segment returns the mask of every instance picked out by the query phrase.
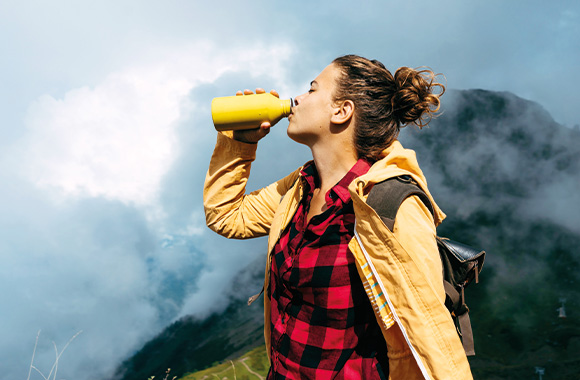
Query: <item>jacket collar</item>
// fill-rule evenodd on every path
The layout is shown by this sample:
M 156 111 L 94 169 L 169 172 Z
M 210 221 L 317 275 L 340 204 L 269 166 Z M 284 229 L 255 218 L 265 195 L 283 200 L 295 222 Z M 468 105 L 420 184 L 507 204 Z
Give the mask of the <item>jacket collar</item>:
M 359 177 L 350 184 L 348 191 L 357 193 L 357 187 L 362 186 L 364 194 L 368 194 L 372 185 L 390 178 L 403 175 L 409 175 L 414 179 L 430 199 L 434 209 L 434 217 L 436 226 L 446 217 L 443 211 L 438 207 L 428 189 L 427 185 L 427 181 L 417 161 L 415 152 L 410 149 L 405 149 L 399 141 L 395 140 L 381 154 L 382 158 L 375 162 L 366 174 Z

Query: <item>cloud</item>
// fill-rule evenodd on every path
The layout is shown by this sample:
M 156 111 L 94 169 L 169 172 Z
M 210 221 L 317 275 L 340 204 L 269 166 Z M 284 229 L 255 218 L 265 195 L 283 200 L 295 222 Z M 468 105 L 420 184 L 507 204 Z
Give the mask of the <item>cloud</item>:
M 94 199 L 55 205 L 35 189 L 24 183 L 18 183 L 18 190 L 25 193 L 27 202 L 4 204 L 0 223 L 3 228 L 3 238 L 0 244 L 1 259 L 0 272 L 0 302 L 4 310 L 11 310 L 0 317 L 0 334 L 3 338 L 0 350 L 2 372 L 5 378 L 18 378 L 17 373 L 26 369 L 32 354 L 32 345 L 28 344 L 38 330 L 43 330 L 42 342 L 53 340 L 61 345 L 79 330 L 85 331 L 66 356 L 68 378 L 81 378 L 79 368 L 95 370 L 94 375 L 110 367 L 109 363 L 126 353 L 128 348 L 140 342 L 144 333 L 159 326 L 159 316 L 162 306 L 156 305 L 156 288 L 159 284 L 151 281 L 148 261 L 157 251 L 154 232 L 147 227 L 142 214 L 136 209 L 100 199 Z M 37 363 L 45 368 L 53 358 L 53 348 L 42 343 L 37 352 Z M 18 194 L 4 194 L 3 200 L 17 200 Z
M 254 74 L 267 73 L 277 76 L 281 75 L 280 62 L 286 59 L 291 49 L 287 47 L 257 47 L 244 49 L 243 58 L 235 62 L 210 43 L 198 43 L 168 54 L 159 62 L 142 67 L 137 66 L 109 75 L 104 82 L 92 88 L 84 87 L 68 91 L 61 100 L 44 94 L 32 104 L 28 111 L 26 125 L 28 132 L 18 150 L 25 175 L 39 187 L 55 187 L 67 195 L 94 197 L 98 196 L 139 205 L 151 204 L 159 196 L 159 183 L 178 155 L 176 128 L 183 112 L 196 105 L 189 103 L 187 95 L 197 85 L 213 81 L 221 75 L 238 67 L 252 70 Z M 277 58 L 264 63 L 262 59 L 266 54 Z
M 141 75 L 121 75 L 112 77 L 93 90 L 86 88 L 71 90 L 61 101 L 46 95 L 38 99 L 30 109 L 27 124 L 30 132 L 22 153 L 28 160 L 25 173 L 37 185 L 45 187 L 53 186 L 58 188 L 68 195 L 102 196 L 106 198 L 141 204 L 150 204 L 158 193 L 158 182 L 174 159 L 175 137 L 171 126 L 179 117 L 179 100 L 189 89 L 188 83 L 167 83 L 162 80 L 139 81 L 147 77 Z

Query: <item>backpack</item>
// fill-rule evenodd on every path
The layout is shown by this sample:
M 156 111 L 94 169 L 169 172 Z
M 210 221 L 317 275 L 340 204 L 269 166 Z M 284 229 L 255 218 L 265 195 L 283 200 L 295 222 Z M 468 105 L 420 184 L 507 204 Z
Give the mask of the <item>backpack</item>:
M 485 251 L 476 249 L 461 243 L 437 236 L 436 238 L 443 269 L 443 277 L 446 296 L 445 304 L 451 314 L 467 355 L 475 355 L 473 336 L 469 315 L 469 310 L 465 302 L 464 288 L 472 281 L 479 282 L 479 273 L 482 268 L 485 256 Z M 403 201 L 411 195 L 417 195 L 433 214 L 433 207 L 427 195 L 410 176 L 404 175 L 385 180 L 374 185 L 367 198 L 367 204 L 374 209 L 392 233 L 394 225 L 396 214 Z

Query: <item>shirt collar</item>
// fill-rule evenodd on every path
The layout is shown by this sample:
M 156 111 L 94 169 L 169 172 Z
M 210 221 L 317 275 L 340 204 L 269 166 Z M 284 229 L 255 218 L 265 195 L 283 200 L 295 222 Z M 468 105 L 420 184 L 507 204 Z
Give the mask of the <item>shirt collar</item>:
M 330 206 L 334 203 L 337 197 L 344 203 L 348 202 L 350 199 L 350 195 L 348 187 L 354 179 L 367 173 L 371 166 L 369 162 L 362 158 L 361 157 L 337 184 L 328 191 L 325 197 L 327 205 Z M 310 161 L 305 164 L 301 172 L 301 175 L 309 186 L 308 192 L 311 192 L 315 189 L 319 182 L 317 170 L 313 161 Z
M 315 189 L 318 182 L 318 175 L 313 159 L 304 165 L 300 173 L 304 181 L 308 187 L 306 192 L 311 192 Z

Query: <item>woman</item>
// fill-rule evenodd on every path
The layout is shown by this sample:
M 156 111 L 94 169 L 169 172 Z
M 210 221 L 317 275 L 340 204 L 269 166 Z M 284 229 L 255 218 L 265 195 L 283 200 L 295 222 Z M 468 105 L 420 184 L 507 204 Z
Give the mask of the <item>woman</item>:
M 444 302 L 441 266 L 435 239 L 435 227 L 446 217 L 433 201 L 413 151 L 404 149 L 396 139 L 400 128 L 411 122 L 423 127 L 439 107 L 439 95 L 433 91 L 444 86 L 433 82 L 433 72 L 401 68 L 393 75 L 379 62 L 352 55 L 336 58 L 313 80 L 309 91 L 297 97 L 289 119 L 288 136 L 311 149 L 313 160 L 286 177 L 263 189 L 245 195 L 245 186 L 258 141 L 270 131 L 268 122 L 253 130 L 219 135 L 205 183 L 204 202 L 208 227 L 229 238 L 248 238 L 269 235 L 264 298 L 266 344 L 271 363 L 268 378 L 313 379 L 471 379 L 471 372 L 459 338 Z M 365 201 L 373 184 L 401 175 L 411 176 L 427 194 L 433 205 L 433 214 L 416 195 L 408 198 L 400 206 L 392 233 Z

